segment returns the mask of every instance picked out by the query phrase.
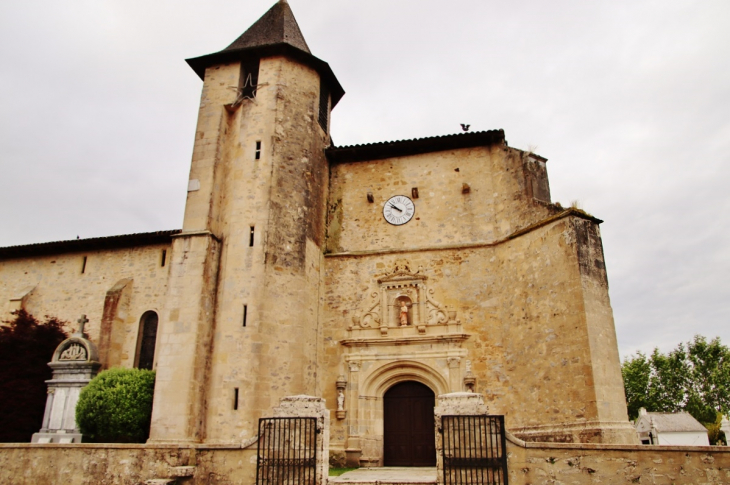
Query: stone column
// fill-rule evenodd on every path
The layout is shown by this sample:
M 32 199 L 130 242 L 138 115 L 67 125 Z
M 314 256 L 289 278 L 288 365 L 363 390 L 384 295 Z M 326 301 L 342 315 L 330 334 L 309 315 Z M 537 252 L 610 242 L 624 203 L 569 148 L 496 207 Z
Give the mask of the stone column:
M 346 466 L 351 467 L 358 467 L 360 464 L 360 458 L 362 454 L 360 439 L 359 421 L 360 417 L 359 406 L 359 378 L 360 362 L 354 361 L 350 361 L 348 364 L 350 375 L 348 386 L 347 400 L 349 412 L 347 424 L 346 452 Z
M 325 485 L 327 481 L 329 465 L 329 444 L 330 422 L 330 412 L 326 409 L 325 399 L 312 396 L 300 395 L 281 398 L 279 407 L 274 408 L 274 417 L 311 417 L 316 418 L 317 433 L 316 444 L 317 448 L 316 485 Z
M 427 300 L 426 292 L 426 288 L 424 284 L 417 284 L 418 306 L 419 324 L 423 326 L 428 325 L 428 315 L 426 309 L 426 298 Z
M 452 392 L 457 392 L 461 391 L 462 386 L 461 377 L 461 370 L 460 365 L 461 359 L 458 357 L 448 357 L 447 361 L 449 369 L 449 387 Z
M 443 485 L 444 481 L 443 456 L 443 445 L 441 431 L 441 420 L 442 416 L 466 415 L 488 415 L 488 409 L 483 400 L 483 395 L 469 392 L 454 392 L 448 394 L 438 395 L 437 402 L 434 410 L 436 431 L 437 477 L 439 485 Z

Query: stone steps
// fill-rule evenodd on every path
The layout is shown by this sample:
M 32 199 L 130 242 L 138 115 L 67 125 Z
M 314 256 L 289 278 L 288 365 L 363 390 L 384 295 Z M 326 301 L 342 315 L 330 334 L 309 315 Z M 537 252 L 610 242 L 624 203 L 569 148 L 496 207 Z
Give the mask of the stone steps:
M 331 485 L 433 485 L 437 483 L 436 468 L 434 467 L 423 468 L 417 467 L 379 467 L 377 468 L 362 468 L 345 473 L 338 477 L 329 477 L 328 483 Z

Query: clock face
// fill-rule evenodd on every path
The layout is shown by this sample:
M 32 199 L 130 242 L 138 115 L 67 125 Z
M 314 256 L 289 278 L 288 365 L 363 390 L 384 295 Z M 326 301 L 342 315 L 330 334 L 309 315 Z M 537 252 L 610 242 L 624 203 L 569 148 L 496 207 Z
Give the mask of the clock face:
M 386 221 L 393 225 L 403 225 L 411 220 L 415 213 L 415 207 L 413 202 L 409 197 L 398 195 L 390 198 L 385 204 L 383 208 L 383 214 Z

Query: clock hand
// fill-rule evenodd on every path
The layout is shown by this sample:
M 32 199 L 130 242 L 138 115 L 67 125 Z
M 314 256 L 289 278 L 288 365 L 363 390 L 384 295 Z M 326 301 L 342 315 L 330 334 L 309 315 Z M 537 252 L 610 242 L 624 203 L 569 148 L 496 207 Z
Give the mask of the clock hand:
M 393 208 L 399 211 L 399 212 L 403 212 L 402 209 L 399 208 L 391 203 L 389 205 Z

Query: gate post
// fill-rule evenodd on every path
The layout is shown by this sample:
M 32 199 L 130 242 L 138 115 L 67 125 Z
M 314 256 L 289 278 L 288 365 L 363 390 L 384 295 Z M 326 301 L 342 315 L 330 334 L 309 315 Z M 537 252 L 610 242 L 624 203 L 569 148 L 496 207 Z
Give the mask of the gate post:
M 317 431 L 316 438 L 316 485 L 325 485 L 327 481 L 329 464 L 329 449 L 330 413 L 325 404 L 325 399 L 317 397 L 304 395 L 299 395 L 295 396 L 289 396 L 281 398 L 279 406 L 273 409 L 274 417 L 300 417 L 315 418 Z
M 443 394 L 438 396 L 434 411 L 436 432 L 437 474 L 439 485 L 444 485 L 444 464 L 443 455 L 444 447 L 442 429 L 442 416 L 484 416 L 488 415 L 488 407 L 484 404 L 483 395 L 470 392 L 455 392 L 453 393 Z

